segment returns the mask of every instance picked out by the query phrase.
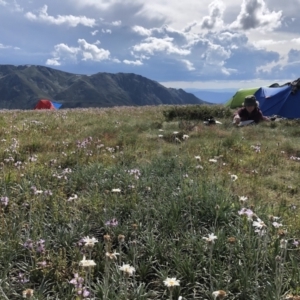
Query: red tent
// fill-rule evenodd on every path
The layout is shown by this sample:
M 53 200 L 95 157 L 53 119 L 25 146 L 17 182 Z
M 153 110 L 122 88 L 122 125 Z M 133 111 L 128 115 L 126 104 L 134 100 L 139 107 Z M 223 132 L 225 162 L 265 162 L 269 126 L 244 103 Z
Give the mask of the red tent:
M 34 109 L 36 110 L 37 109 L 49 109 L 53 110 L 56 109 L 52 103 L 51 101 L 44 99 L 40 99 L 42 100 L 39 100 Z

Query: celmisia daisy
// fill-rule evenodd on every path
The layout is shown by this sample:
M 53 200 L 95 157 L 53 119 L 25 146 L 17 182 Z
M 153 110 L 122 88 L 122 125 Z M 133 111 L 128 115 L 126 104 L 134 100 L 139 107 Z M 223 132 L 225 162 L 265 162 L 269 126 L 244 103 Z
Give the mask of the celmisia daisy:
M 180 280 L 178 280 L 174 277 L 175 278 L 166 278 L 164 281 L 165 286 L 170 287 L 179 286 L 180 284 Z

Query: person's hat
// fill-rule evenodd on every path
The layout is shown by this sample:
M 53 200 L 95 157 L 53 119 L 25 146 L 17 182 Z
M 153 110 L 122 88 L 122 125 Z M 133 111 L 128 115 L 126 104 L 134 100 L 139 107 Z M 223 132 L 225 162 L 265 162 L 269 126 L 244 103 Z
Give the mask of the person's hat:
M 246 95 L 244 102 L 244 106 L 257 106 L 257 104 L 256 97 L 253 95 L 248 95 L 247 97 Z

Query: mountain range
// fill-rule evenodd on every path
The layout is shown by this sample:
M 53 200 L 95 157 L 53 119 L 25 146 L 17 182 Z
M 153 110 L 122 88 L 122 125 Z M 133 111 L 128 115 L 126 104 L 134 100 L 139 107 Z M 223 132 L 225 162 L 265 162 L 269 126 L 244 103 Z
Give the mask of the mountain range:
M 200 99 L 193 94 L 185 91 L 181 89 L 167 88 L 157 82 L 133 73 L 98 73 L 91 75 L 74 74 L 42 66 L 32 65 L 22 65 L 18 66 L 10 65 L 0 65 L 0 109 L 33 109 L 39 99 L 48 99 L 57 102 L 62 103 L 62 108 L 77 108 L 100 107 L 125 106 L 162 105 L 205 104 L 210 104 Z

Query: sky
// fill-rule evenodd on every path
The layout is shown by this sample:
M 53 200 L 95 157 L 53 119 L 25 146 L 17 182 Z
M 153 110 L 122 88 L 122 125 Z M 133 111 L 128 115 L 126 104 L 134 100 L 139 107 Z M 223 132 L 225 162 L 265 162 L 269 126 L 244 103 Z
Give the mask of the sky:
M 300 0 L 188 0 L 182 1 L 164 0 L 29 0 L 0 0 L 0 64 L 25 65 L 40 65 L 71 73 L 91 75 L 100 72 L 116 73 L 121 72 L 138 74 L 172 88 L 218 89 L 254 87 L 276 83 L 283 84 L 297 79 L 300 75 L 300 35 L 299 31 L 300 23 L 299 13 L 300 9 Z

